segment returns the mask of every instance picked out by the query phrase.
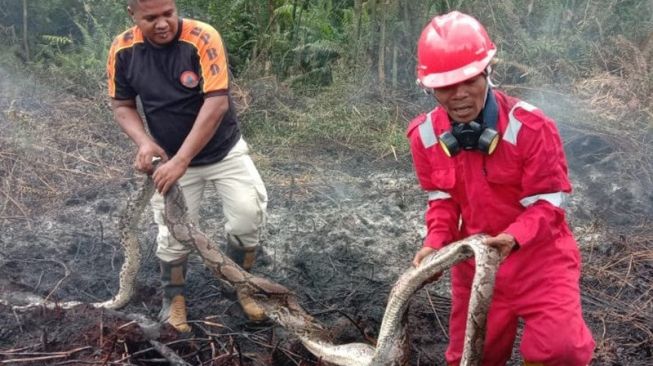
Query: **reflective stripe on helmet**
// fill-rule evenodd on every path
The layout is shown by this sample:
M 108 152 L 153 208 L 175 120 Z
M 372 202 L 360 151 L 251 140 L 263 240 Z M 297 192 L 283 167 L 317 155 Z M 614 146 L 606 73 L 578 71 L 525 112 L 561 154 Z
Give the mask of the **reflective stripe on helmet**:
M 540 194 L 527 197 L 523 198 L 520 202 L 524 207 L 528 207 L 540 200 L 543 200 L 548 202 L 554 206 L 559 207 L 563 207 L 565 204 L 567 195 L 563 192 L 553 192 L 555 193 Z
M 451 198 L 451 195 L 445 192 L 441 191 L 429 191 L 428 194 L 428 199 L 429 201 L 438 200 L 442 200 Z
M 514 145 L 517 145 L 517 138 L 522 124 L 514 115 L 515 110 L 518 108 L 522 108 L 530 112 L 538 108 L 526 102 L 520 101 L 513 106 L 509 113 L 509 122 L 505 132 L 502 139 Z
M 437 138 L 434 131 L 432 118 L 431 113 L 427 113 L 426 119 L 423 123 L 419 125 L 419 131 L 420 137 L 425 148 L 429 148 L 437 143 Z

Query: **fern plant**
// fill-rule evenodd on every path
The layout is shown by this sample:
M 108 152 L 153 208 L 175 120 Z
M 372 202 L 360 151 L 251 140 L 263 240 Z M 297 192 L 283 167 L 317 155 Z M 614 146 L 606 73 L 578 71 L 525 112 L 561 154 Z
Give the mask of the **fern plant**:
M 77 20 L 72 21 L 80 35 L 75 39 L 69 36 L 45 35 L 41 37 L 43 43 L 38 45 L 39 52 L 35 62 L 41 70 L 61 81 L 58 85 L 68 92 L 87 97 L 92 96 L 104 91 L 105 79 L 105 68 L 108 49 L 112 39 L 109 30 L 105 29 L 91 14 L 86 14 L 87 23 Z

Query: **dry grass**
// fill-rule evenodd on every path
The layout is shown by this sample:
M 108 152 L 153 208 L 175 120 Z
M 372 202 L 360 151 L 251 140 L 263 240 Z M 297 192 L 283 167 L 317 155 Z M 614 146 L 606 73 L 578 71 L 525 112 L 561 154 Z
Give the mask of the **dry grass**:
M 124 179 L 131 164 L 133 146 L 112 120 L 105 98 L 101 94 L 95 99 L 81 100 L 65 96 L 54 88 L 28 87 L 29 78 L 13 78 L 0 74 L 0 167 L 0 224 L 4 227 L 17 222 L 30 223 L 31 218 L 91 186 L 99 186 Z M 390 158 L 394 155 L 393 147 L 404 142 L 403 125 L 421 107 L 399 95 L 385 100 L 364 86 L 351 85 L 341 90 L 334 88 L 315 98 L 295 97 L 285 86 L 269 79 L 259 79 L 237 85 L 235 89 L 238 108 L 249 136 L 255 136 L 255 146 L 290 146 L 318 142 L 317 150 L 325 144 L 363 151 L 372 151 L 380 157 Z M 628 360 L 616 359 L 616 355 L 652 352 L 653 336 L 653 293 L 653 232 L 650 228 L 650 218 L 642 218 L 642 227 L 628 228 L 629 234 L 604 233 L 584 244 L 583 298 L 588 318 L 595 327 L 598 346 L 596 356 L 600 364 L 627 364 Z M 651 67 L 649 47 L 644 51 L 620 38 L 613 40 L 623 51 L 605 60 L 606 64 L 622 66 L 611 72 L 602 72 L 575 84 L 577 95 L 590 104 L 591 108 L 612 124 L 596 124 L 597 131 L 611 140 L 622 154 L 623 172 L 652 185 L 650 136 L 647 131 L 652 121 Z M 7 85 L 17 87 L 13 93 Z M 15 80 L 28 80 L 22 85 Z M 311 179 L 301 176 L 293 179 Z
M 123 151 L 131 148 L 122 136 L 116 124 L 112 122 L 105 99 L 101 97 L 93 100 L 81 100 L 68 97 L 45 87 L 37 88 L 25 86 L 34 80 L 27 79 L 24 85 L 5 75 L 0 75 L 2 84 L 13 84 L 17 92 L 10 94 L 5 92 L 0 95 L 0 126 L 3 130 L 0 140 L 0 223 L 6 224 L 10 222 L 25 221 L 29 224 L 33 215 L 53 207 L 66 198 L 91 186 L 101 185 L 124 176 L 130 163 L 124 160 L 130 156 Z
M 600 364 L 631 364 L 628 359 L 617 359 L 617 355 L 626 353 L 630 356 L 645 355 L 653 352 L 653 330 L 652 326 L 653 302 L 653 240 L 653 231 L 650 227 L 650 222 L 645 222 L 641 227 L 633 228 L 628 235 L 607 233 L 603 235 L 596 235 L 587 243 L 588 247 L 584 252 L 584 268 L 582 282 L 582 293 L 586 317 L 594 326 L 594 335 L 597 345 L 595 360 Z
M 642 120 L 642 114 L 649 119 L 649 127 L 653 116 L 653 58 L 652 46 L 646 45 L 641 49 L 621 35 L 612 39 L 610 49 L 619 50 L 619 52 L 601 54 L 602 60 L 606 70 L 598 73 L 589 78 L 579 80 L 575 86 L 577 94 L 591 106 L 593 110 L 609 120 L 618 122 L 618 128 L 633 127 Z
M 597 342 L 595 359 L 598 364 L 645 364 L 635 360 L 650 357 L 653 352 L 653 287 L 653 231 L 651 227 L 651 217 L 641 217 L 634 220 L 642 223 L 638 226 L 626 228 L 610 227 L 608 217 L 608 229 L 594 229 L 602 234 L 589 241 L 584 252 L 584 269 L 582 281 L 582 291 L 586 314 L 592 324 L 601 325 L 594 329 Z M 651 156 L 651 138 L 653 134 L 653 60 L 652 43 L 638 47 L 621 36 L 613 38 L 608 48 L 620 51 L 604 54 L 602 60 L 607 70 L 575 83 L 575 91 L 582 101 L 589 105 L 590 113 L 597 116 L 597 123 L 591 126 L 594 131 L 613 145 L 620 163 L 614 176 L 629 177 L 623 180 L 637 182 L 650 191 L 653 186 L 653 160 Z M 636 199 L 646 200 L 647 196 Z M 632 361 L 623 357 L 633 357 Z

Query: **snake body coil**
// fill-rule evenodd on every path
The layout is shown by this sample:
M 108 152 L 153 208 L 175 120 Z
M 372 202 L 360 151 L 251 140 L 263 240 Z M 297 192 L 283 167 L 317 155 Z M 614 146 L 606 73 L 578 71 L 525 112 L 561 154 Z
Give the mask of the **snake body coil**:
M 495 274 L 500 260 L 499 253 L 483 244 L 483 236 L 477 235 L 451 244 L 425 258 L 418 268 L 410 268 L 399 278 L 391 291 L 381 326 L 376 347 L 362 343 L 335 345 L 329 340 L 328 331 L 299 305 L 295 294 L 282 285 L 243 270 L 228 257 L 204 234 L 190 222 L 184 197 L 179 185 L 175 183 L 165 197 L 164 219 L 173 237 L 181 243 L 196 250 L 205 264 L 217 277 L 231 286 L 252 296 L 265 311 L 268 317 L 296 335 L 301 340 L 305 347 L 323 361 L 342 366 L 384 366 L 405 364 L 408 357 L 405 318 L 410 298 L 435 275 L 458 263 L 474 256 L 476 261 L 476 272 L 473 280 L 462 361 L 463 366 L 480 365 L 484 340 L 486 315 L 491 299 Z M 137 239 L 138 221 L 154 192 L 154 183 L 148 176 L 141 188 L 129 202 L 120 219 L 120 231 L 125 260 L 121 268 L 119 280 L 119 291 L 111 300 L 90 304 L 96 307 L 116 309 L 126 305 L 133 294 L 141 257 L 140 246 Z M 76 301 L 63 302 L 37 301 L 25 306 L 14 306 L 15 311 L 36 306 L 70 308 L 83 303 Z
M 165 215 L 166 223 L 172 235 L 183 244 L 196 249 L 206 265 L 218 277 L 236 287 L 247 291 L 256 297 L 258 303 L 270 318 L 296 334 L 309 350 L 324 361 L 343 366 L 381 366 L 402 364 L 407 360 L 405 326 L 405 316 L 410 297 L 432 277 L 455 264 L 474 256 L 476 260 L 476 272 L 473 280 L 462 361 L 461 365 L 479 365 L 481 361 L 487 312 L 491 299 L 495 276 L 500 260 L 498 252 L 483 243 L 484 236 L 478 235 L 450 244 L 424 259 L 420 267 L 407 270 L 399 279 L 392 289 L 383 319 L 376 348 L 360 343 L 334 345 L 327 338 L 323 327 L 301 308 L 292 292 L 280 285 L 246 272 L 227 257 L 201 232 L 190 222 L 182 190 L 175 184 L 166 196 Z
M 154 191 L 154 185 L 150 176 L 147 176 L 145 181 L 132 199 L 128 200 L 127 205 L 119 220 L 120 236 L 120 240 L 124 253 L 124 261 L 119 276 L 119 292 L 110 300 L 91 304 L 96 307 L 102 307 L 112 309 L 118 309 L 125 306 L 133 296 L 137 274 L 140 267 L 141 255 L 140 246 L 138 240 L 138 224 L 145 208 L 153 195 Z

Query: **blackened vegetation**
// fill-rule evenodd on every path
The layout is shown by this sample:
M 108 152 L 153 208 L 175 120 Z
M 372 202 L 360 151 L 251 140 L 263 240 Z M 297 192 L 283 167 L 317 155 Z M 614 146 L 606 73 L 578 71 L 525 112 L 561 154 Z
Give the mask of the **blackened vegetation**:
M 108 118 L 103 121 L 99 102 L 60 100 L 50 104 L 51 96 L 26 94 L 0 98 L 0 124 L 12 138 L 0 138 L 0 223 L 0 364 L 61 365 L 154 365 L 181 359 L 193 365 L 316 365 L 320 363 L 283 329 L 267 324 L 248 324 L 233 295 L 206 270 L 196 256 L 191 259 L 188 283 L 188 302 L 193 334 L 183 338 L 164 326 L 150 324 L 159 310 L 158 267 L 154 252 L 156 228 L 148 218 L 142 225 L 141 245 L 144 255 L 136 294 L 127 307 L 116 313 L 80 305 L 72 310 L 36 308 L 24 311 L 11 308 L 39 300 L 96 302 L 106 300 L 117 292 L 118 274 L 123 258 L 116 227 L 122 207 L 140 179 L 128 171 L 131 147 Z M 314 149 L 261 146 L 256 159 L 270 194 L 269 223 L 255 272 L 296 291 L 304 308 L 331 328 L 335 343 L 374 342 L 390 288 L 409 263 L 423 236 L 424 195 L 417 186 L 408 155 L 386 160 L 325 139 Z M 651 165 L 646 153 L 651 141 L 649 135 L 635 134 L 642 129 L 625 129 L 612 133 L 600 132 L 554 115 L 560 124 L 575 189 L 568 212 L 583 253 L 584 269 L 581 284 L 585 315 L 597 341 L 594 365 L 650 365 L 653 339 L 651 194 Z M 409 313 L 411 365 L 442 364 L 450 303 L 446 277 L 417 294 Z M 218 198 L 211 195 L 204 205 L 202 229 L 221 244 L 223 220 Z M 511 365 L 520 364 L 517 346 Z
M 330 157 L 318 156 L 289 160 L 279 158 L 262 170 L 272 198 L 267 233 L 255 272 L 287 286 L 299 294 L 302 306 L 332 328 L 335 342 L 373 342 L 392 283 L 407 266 L 420 239 L 424 201 L 406 162 L 354 170 L 348 168 L 350 159 L 335 161 Z M 0 305 L 0 361 L 21 360 L 38 357 L 52 358 L 31 361 L 35 364 L 128 364 L 147 365 L 170 361 L 150 342 L 155 339 L 189 364 L 226 365 L 273 365 L 320 364 L 292 336 L 272 324 L 248 325 L 233 295 L 204 268 L 197 257 L 191 261 L 189 277 L 189 310 L 193 328 L 192 336 L 183 338 L 163 326 L 143 329 L 142 318 L 155 319 L 159 307 L 158 270 L 153 252 L 155 229 L 150 223 L 143 225 L 142 247 L 145 253 L 136 296 L 124 310 L 113 312 L 82 306 L 69 310 L 36 308 L 28 311 L 13 311 L 8 305 Z M 32 232 L 17 224 L 0 236 L 5 244 L 0 263 L 2 297 L 17 306 L 29 301 L 29 296 L 59 300 L 96 301 L 106 299 L 117 291 L 117 276 L 122 259 L 115 225 L 125 198 L 133 186 L 93 187 L 60 210 L 38 216 Z M 620 226 L 620 231 L 605 232 L 607 217 L 596 214 L 610 210 L 602 199 L 580 189 L 584 204 L 572 202 L 571 214 L 582 209 L 593 215 L 592 220 L 573 220 L 584 253 L 583 295 L 586 317 L 597 340 L 595 365 L 646 365 L 652 353 L 650 286 L 652 274 L 650 238 L 647 225 Z M 444 280 L 420 292 L 414 299 L 409 318 L 413 364 L 441 363 L 447 340 L 449 297 Z M 202 209 L 207 219 L 202 226 L 218 242 L 222 242 L 220 206 L 215 196 Z M 580 163 L 574 161 L 575 172 L 582 172 Z M 601 206 L 604 211 L 592 209 L 592 205 Z M 520 362 L 516 353 L 512 365 Z

